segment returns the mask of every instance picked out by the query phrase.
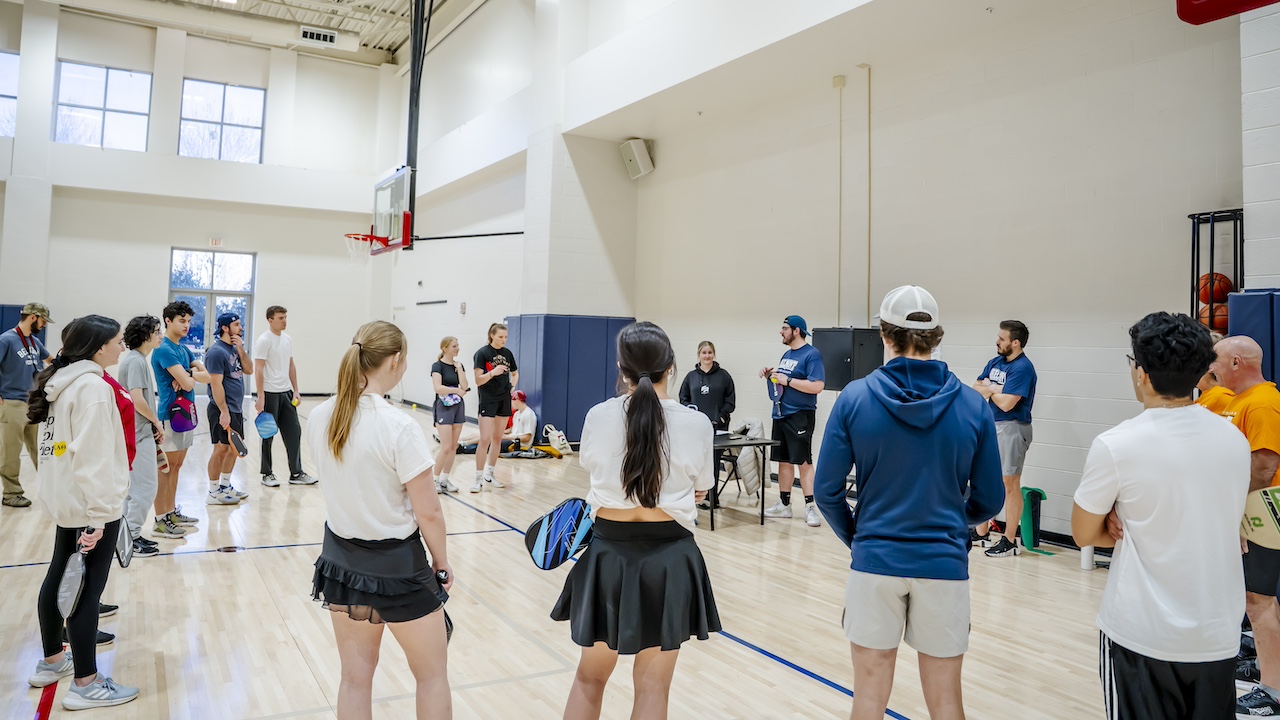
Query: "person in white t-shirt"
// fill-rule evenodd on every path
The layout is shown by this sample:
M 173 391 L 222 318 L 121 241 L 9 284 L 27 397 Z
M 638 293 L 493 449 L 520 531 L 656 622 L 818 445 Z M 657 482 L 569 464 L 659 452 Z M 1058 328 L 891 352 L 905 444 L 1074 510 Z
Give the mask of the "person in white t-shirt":
M 513 412 L 511 428 L 505 433 L 506 439 L 514 442 L 517 446 L 512 450 L 522 450 L 532 447 L 536 431 L 537 420 L 536 415 L 532 409 L 527 406 L 527 394 L 519 389 L 511 392 Z M 504 452 L 508 451 L 504 448 Z
M 1074 500 L 1071 531 L 1078 546 L 1116 547 L 1098 617 L 1104 701 L 1108 720 L 1192 720 L 1235 717 L 1235 671 L 1245 590 L 1238 526 L 1244 511 L 1250 476 L 1250 444 L 1236 428 L 1192 401 L 1193 388 L 1215 358 L 1208 330 L 1184 314 L 1150 313 L 1130 329 L 1133 354 L 1128 356 L 1135 393 L 1145 411 L 1098 436 L 1091 446 Z
M 299 422 L 297 408 L 300 403 L 296 368 L 293 357 L 291 336 L 284 332 L 287 327 L 287 309 L 274 304 L 265 311 L 269 329 L 258 337 L 253 348 L 254 373 L 257 396 L 256 409 L 257 414 L 268 412 L 274 418 L 285 446 L 290 470 L 289 483 L 293 485 L 313 485 L 318 480 L 306 474 L 302 467 L 300 447 L 301 426 Z M 263 486 L 278 487 L 280 483 L 273 473 L 272 441 L 273 437 L 262 439 L 260 468 Z
M 376 320 L 361 327 L 341 360 L 336 395 L 320 404 L 309 417 L 307 436 L 312 462 L 325 479 L 326 526 L 322 551 L 315 564 L 312 596 L 330 610 L 342 667 L 336 713 L 341 717 L 370 717 L 372 705 L 372 685 L 385 623 L 405 653 L 417 685 L 417 718 L 444 719 L 453 716 L 447 672 L 447 616 L 442 610 L 454 577 L 446 552 L 446 528 L 434 482 L 432 453 L 423 431 L 414 418 L 383 397 L 400 382 L 407 369 L 405 335 L 393 324 Z
M 618 366 L 628 394 L 598 404 L 588 412 L 583 428 L 580 461 L 591 477 L 587 500 L 595 520 L 593 540 L 571 570 L 551 616 L 555 621 L 569 620 L 572 640 L 583 649 L 564 715 L 568 718 L 599 718 L 604 690 L 620 654 L 635 655 L 633 717 L 666 717 L 670 688 L 681 644 L 695 636 L 702 641 L 721 627 L 705 563 L 691 531 L 697 516 L 696 503 L 704 499 L 713 482 L 712 453 L 713 430 L 709 418 L 669 397 L 667 387 L 674 372 L 674 354 L 667 336 L 658 326 L 643 321 L 625 326 L 618 336 Z

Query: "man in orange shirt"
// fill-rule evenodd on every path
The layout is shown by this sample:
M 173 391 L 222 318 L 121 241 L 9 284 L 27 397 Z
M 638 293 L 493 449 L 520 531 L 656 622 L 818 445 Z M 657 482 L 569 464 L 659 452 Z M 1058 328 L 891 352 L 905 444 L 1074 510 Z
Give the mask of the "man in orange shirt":
M 1219 384 L 1211 371 L 1205 374 L 1197 384 L 1199 394 L 1196 403 L 1216 414 L 1221 415 L 1225 412 L 1235 396 L 1230 390 Z
M 1216 358 L 1209 370 L 1235 395 L 1223 413 L 1244 433 L 1250 444 L 1251 456 L 1250 492 L 1277 484 L 1277 471 L 1280 467 L 1280 393 L 1274 383 L 1265 381 L 1261 370 L 1262 348 L 1252 339 L 1243 335 L 1224 339 L 1215 345 Z M 1257 649 L 1256 672 L 1249 661 L 1241 661 L 1237 669 L 1237 686 L 1257 684 L 1237 701 L 1237 715 L 1246 717 L 1280 715 L 1280 611 L 1276 601 L 1277 585 L 1280 581 L 1280 551 L 1267 549 L 1249 542 L 1243 559 L 1246 589 L 1246 612 L 1252 625 Z

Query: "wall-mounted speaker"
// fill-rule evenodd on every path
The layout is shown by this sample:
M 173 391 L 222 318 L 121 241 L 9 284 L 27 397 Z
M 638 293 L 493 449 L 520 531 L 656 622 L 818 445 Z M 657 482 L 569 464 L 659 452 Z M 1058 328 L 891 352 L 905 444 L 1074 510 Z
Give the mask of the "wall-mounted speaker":
M 630 176 L 634 180 L 650 173 L 655 169 L 646 140 L 640 139 L 632 139 L 623 143 L 620 147 L 621 154 Z

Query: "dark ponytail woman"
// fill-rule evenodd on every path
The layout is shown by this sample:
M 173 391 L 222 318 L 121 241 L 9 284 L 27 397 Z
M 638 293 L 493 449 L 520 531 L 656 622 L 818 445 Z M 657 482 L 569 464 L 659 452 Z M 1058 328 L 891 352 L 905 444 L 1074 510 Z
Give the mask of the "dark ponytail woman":
M 68 711 L 118 705 L 136 699 L 139 689 L 120 685 L 96 672 L 99 600 L 108 577 L 130 477 L 124 425 L 117 403 L 118 391 L 108 382 L 105 369 L 116 364 L 124 349 L 120 324 L 109 318 L 93 315 L 76 319 L 63 330 L 62 349 L 49 366 L 39 373 L 29 397 L 29 421 L 39 425 L 39 497 L 57 525 L 53 556 L 38 597 L 38 616 L 44 653 L 28 683 L 36 688 L 51 685 L 70 674 L 75 676 L 61 702 Z M 84 585 L 74 611 L 64 619 L 58 608 L 58 587 L 68 561 L 77 551 L 84 554 Z M 63 622 L 71 649 L 63 650 Z
M 619 654 L 635 655 L 633 717 L 664 717 L 679 647 L 691 637 L 704 639 L 721 628 L 706 567 L 692 533 L 699 503 L 712 485 L 712 426 L 706 415 L 680 405 L 668 396 L 668 384 L 675 370 L 673 349 L 663 329 L 644 321 L 626 326 L 618 337 L 618 362 L 625 393 L 590 409 L 583 427 L 580 461 L 591 477 L 587 499 L 594 516 L 594 539 L 570 572 L 551 618 L 570 622 L 572 640 L 583 649 L 564 715 L 565 719 L 599 718 L 604 691 Z

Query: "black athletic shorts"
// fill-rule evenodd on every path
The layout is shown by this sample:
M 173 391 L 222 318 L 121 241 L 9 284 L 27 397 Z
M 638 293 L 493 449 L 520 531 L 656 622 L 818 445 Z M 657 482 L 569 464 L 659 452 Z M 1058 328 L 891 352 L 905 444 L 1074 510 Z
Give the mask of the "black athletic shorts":
M 773 421 L 772 426 L 772 439 L 780 443 L 778 447 L 772 449 L 771 454 L 774 461 L 787 464 L 802 465 L 812 462 L 812 443 L 816 420 L 816 410 L 803 410 Z
M 226 431 L 220 426 L 220 411 L 216 403 L 210 402 L 207 411 L 207 418 L 210 425 L 210 436 L 213 445 L 229 445 L 230 441 Z M 232 412 L 230 416 L 230 428 L 243 438 L 244 432 L 243 414 Z
M 1111 720 L 1228 720 L 1235 717 L 1236 690 L 1235 685 L 1236 658 L 1209 662 L 1187 663 L 1162 661 L 1147 657 L 1114 643 L 1104 634 L 1100 634 L 1100 671 L 1106 717 Z
M 1277 585 L 1280 581 L 1280 550 L 1273 550 L 1248 542 L 1248 552 L 1243 555 L 1243 562 L 1246 590 L 1256 594 L 1275 597 L 1277 593 Z
M 480 397 L 480 400 L 478 413 L 480 417 L 510 417 L 512 414 L 512 402 L 509 394 L 493 398 Z

